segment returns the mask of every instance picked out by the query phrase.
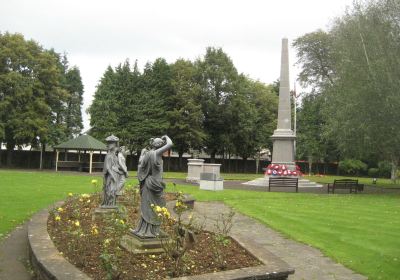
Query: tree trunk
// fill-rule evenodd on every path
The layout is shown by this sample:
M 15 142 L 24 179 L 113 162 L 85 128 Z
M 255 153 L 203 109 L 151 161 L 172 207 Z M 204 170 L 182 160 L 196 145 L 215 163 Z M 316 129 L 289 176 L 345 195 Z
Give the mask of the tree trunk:
M 2 144 L 0 141 L 0 169 L 2 166 L 2 153 L 3 155 L 2 150 Z
M 215 159 L 216 153 L 214 149 L 211 153 L 211 160 L 210 158 L 211 163 L 215 163 Z
M 168 150 L 168 154 L 167 165 L 167 172 L 171 171 L 170 170 L 170 160 L 171 156 L 170 158 L 171 150 Z
M 46 144 L 44 143 L 42 143 L 41 148 L 41 152 L 40 154 L 39 165 L 41 171 L 44 167 L 44 163 L 43 159 L 45 154 Z
M 396 183 L 397 179 L 397 172 L 398 164 L 398 160 L 393 157 L 392 156 L 391 166 L 392 164 L 391 173 L 391 181 L 394 183 Z
M 225 159 L 225 150 L 223 150 L 222 155 L 222 162 L 221 171 L 222 173 L 225 168 L 225 162 L 226 164 Z
M 232 172 L 231 171 L 231 155 L 229 151 L 228 153 L 228 173 Z
M 13 143 L 7 142 L 6 148 L 7 150 L 7 160 L 6 165 L 7 167 L 11 167 L 12 165 L 12 158 L 15 145 L 15 143 Z
M 308 156 L 308 170 L 309 176 L 311 176 L 312 170 L 312 156 Z
M 183 151 L 179 151 L 178 154 L 179 158 L 178 165 L 179 171 L 182 172 L 182 163 L 183 155 Z
M 247 169 L 247 157 L 243 158 L 243 173 L 246 173 Z
M 238 171 L 238 163 L 239 161 L 236 155 L 235 157 L 235 173 L 239 172 Z

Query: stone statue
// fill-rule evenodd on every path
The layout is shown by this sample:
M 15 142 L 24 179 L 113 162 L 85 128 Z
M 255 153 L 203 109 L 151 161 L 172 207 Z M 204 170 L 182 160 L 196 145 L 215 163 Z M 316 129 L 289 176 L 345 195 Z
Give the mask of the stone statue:
M 108 152 L 106 156 L 104 161 L 103 174 L 103 200 L 101 204 L 101 208 L 116 208 L 116 196 L 118 189 L 120 183 L 122 178 L 126 178 L 124 172 L 120 168 L 119 161 L 117 153 L 118 149 L 118 144 L 119 140 L 117 136 L 111 135 L 105 139 L 107 143 L 108 148 Z
M 128 173 L 126 163 L 126 150 L 125 146 L 121 146 L 117 151 L 116 153 L 118 158 L 118 172 L 121 176 L 120 175 L 119 180 L 117 188 L 117 195 L 122 195 L 122 190 L 126 181 L 127 176 L 128 178 Z
M 157 205 L 161 207 L 165 206 L 164 192 L 165 184 L 162 180 L 163 178 L 163 162 L 162 157 L 163 153 L 169 150 L 173 145 L 172 140 L 166 135 L 160 138 L 150 139 L 150 148 L 142 150 L 139 160 L 138 171 L 138 179 L 140 184 L 141 204 L 141 217 L 136 229 L 131 232 L 141 238 L 154 238 L 158 236 L 160 232 L 160 222 L 153 211 L 151 205 Z

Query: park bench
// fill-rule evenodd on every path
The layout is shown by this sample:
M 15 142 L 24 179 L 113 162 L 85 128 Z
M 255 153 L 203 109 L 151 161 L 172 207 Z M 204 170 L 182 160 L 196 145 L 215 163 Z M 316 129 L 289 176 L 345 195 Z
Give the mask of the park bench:
M 362 184 L 358 184 L 358 180 L 350 179 L 338 179 L 334 180 L 334 183 L 330 183 L 328 184 L 328 188 L 327 190 L 329 194 L 330 192 L 334 193 L 335 189 L 348 189 L 350 193 L 356 193 L 364 190 L 364 185 Z
M 292 187 L 296 188 L 296 192 L 298 192 L 298 178 L 288 177 L 269 177 L 269 184 L 268 191 L 270 191 L 271 187 Z

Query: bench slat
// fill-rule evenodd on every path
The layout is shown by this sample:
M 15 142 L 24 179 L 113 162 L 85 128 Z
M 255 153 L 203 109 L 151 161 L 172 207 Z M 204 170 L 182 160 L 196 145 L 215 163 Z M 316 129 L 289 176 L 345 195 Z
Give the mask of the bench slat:
M 269 181 L 268 191 L 270 191 L 271 187 L 294 187 L 296 188 L 296 192 L 298 192 L 298 178 L 282 177 L 271 177 L 270 176 Z

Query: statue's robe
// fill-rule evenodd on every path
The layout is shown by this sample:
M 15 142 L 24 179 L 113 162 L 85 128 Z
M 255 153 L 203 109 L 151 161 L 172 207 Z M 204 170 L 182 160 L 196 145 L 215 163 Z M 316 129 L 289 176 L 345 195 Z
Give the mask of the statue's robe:
M 128 173 L 126 164 L 126 160 L 122 152 L 118 152 L 117 154 L 118 160 L 118 171 L 117 171 L 120 176 L 119 177 L 118 185 L 117 190 L 117 195 L 120 195 L 124 186 L 127 176 L 128 178 Z
M 116 206 L 116 193 L 118 190 L 118 182 L 119 184 L 121 174 L 119 172 L 118 168 L 119 164 L 118 163 L 118 158 L 114 151 L 109 151 L 105 158 L 103 170 L 103 200 L 101 206 L 106 207 L 111 207 Z
M 156 152 L 153 150 L 144 152 L 141 157 L 138 168 L 138 179 L 140 183 L 141 203 L 141 219 L 134 233 L 143 238 L 153 238 L 160 234 L 160 220 L 158 219 L 151 206 L 153 204 L 161 207 L 165 206 L 164 191 L 166 185 L 162 182 L 163 162 L 160 156 L 157 160 Z

